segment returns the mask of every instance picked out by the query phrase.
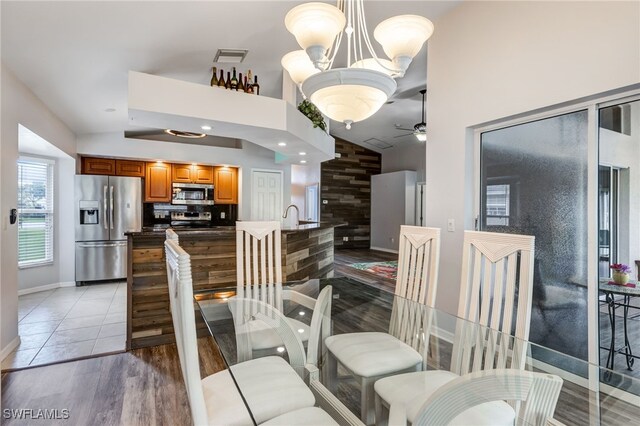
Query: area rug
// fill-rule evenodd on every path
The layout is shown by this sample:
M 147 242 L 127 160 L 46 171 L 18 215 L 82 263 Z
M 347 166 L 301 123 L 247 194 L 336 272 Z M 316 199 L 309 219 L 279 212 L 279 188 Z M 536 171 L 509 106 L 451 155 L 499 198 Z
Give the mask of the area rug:
M 397 276 L 397 261 L 389 261 L 385 262 L 379 262 L 359 263 L 355 263 L 348 265 L 351 267 L 378 275 L 384 278 L 391 279 L 395 280 Z

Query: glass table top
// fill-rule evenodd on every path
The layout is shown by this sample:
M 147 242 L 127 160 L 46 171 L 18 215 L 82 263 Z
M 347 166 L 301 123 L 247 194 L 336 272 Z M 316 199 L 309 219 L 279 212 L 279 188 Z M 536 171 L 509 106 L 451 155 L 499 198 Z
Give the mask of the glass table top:
M 499 365 L 498 356 L 490 360 L 488 347 L 497 355 L 502 344 L 506 368 L 521 355 L 524 360 L 524 370 L 549 373 L 561 377 L 564 381 L 555 411 L 554 418 L 568 425 L 601 424 L 630 424 L 640 419 L 640 380 L 629 375 L 611 371 L 565 354 L 491 330 L 474 322 L 463 320 L 443 311 L 419 304 L 348 278 L 337 277 L 284 284 L 282 289 L 315 298 L 327 285 L 332 287 L 331 312 L 317 317 L 331 325 L 323 330 L 324 336 L 368 332 L 389 333 L 391 324 L 401 318 L 414 324 L 411 328 L 420 344 L 412 345 L 426 360 L 426 370 L 452 370 L 453 353 L 460 353 L 461 341 L 466 342 L 471 351 L 466 363 L 459 364 L 453 371 L 465 372 L 472 369 L 474 362 L 480 362 L 484 369 Z M 239 363 L 238 356 L 246 360 L 246 341 L 251 340 L 244 326 L 248 321 L 260 319 L 259 308 L 249 307 L 235 295 L 235 288 L 198 292 L 194 295 L 201 313 L 229 368 Z M 282 308 L 294 333 L 300 333 L 299 337 L 307 338 L 313 314 L 313 305 L 284 297 Z M 331 392 L 355 417 L 360 417 L 360 388 L 356 380 L 338 380 L 337 386 L 331 387 Z M 294 364 L 301 364 L 297 352 L 289 359 L 289 352 L 283 343 L 270 347 L 251 350 L 250 357 L 279 356 Z M 327 349 L 321 337 L 316 362 L 320 381 L 326 385 Z M 235 377 L 238 390 L 241 394 L 252 385 L 243 378 Z M 252 413 L 260 409 L 258 402 L 245 397 L 247 408 Z M 484 345 L 485 352 L 477 357 L 473 345 Z M 230 309 L 237 311 L 235 324 Z M 349 376 L 339 369 L 338 376 Z M 428 342 L 423 338 L 430 335 Z M 398 329 L 391 334 L 398 335 Z

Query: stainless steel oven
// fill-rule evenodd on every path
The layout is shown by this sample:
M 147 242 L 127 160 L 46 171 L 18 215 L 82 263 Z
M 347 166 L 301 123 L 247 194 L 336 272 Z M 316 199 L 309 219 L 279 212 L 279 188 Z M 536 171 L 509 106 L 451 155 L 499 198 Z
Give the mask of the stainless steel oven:
M 195 184 L 173 183 L 172 188 L 173 192 L 172 199 L 172 204 L 189 205 L 214 205 L 214 185 L 206 184 Z

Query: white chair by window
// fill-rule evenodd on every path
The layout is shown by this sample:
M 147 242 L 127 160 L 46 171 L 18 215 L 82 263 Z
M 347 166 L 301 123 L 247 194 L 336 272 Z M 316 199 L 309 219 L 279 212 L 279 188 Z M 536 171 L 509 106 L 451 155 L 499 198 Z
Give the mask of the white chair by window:
M 442 386 L 465 374 L 493 368 L 499 369 L 508 368 L 523 370 L 525 365 L 531 313 L 534 251 L 534 236 L 465 231 L 458 316 L 467 321 L 458 321 L 454 337 L 451 371 L 427 371 L 398 375 L 380 380 L 375 384 L 376 400 L 376 412 L 383 425 L 385 417 L 383 407 L 389 407 L 394 404 L 405 407 L 408 421 L 414 423 L 423 403 Z M 498 401 L 479 405 L 464 412 L 458 420 L 476 425 L 513 424 L 516 413 L 513 407 L 503 401 Z M 515 332 L 511 331 L 515 315 Z
M 316 302 L 313 298 L 295 291 L 282 289 L 282 259 L 280 222 L 274 221 L 238 221 L 236 225 L 236 250 L 237 298 L 249 298 L 262 301 L 283 312 L 283 300 L 289 300 L 310 309 L 314 308 Z M 251 331 L 251 352 L 238 352 L 238 361 L 248 360 L 254 357 L 272 353 L 275 348 L 282 345 L 282 341 L 276 332 L 260 322 L 252 322 L 247 324 Z M 308 340 L 310 330 L 308 325 L 293 318 L 289 318 L 292 327 L 299 332 L 299 336 L 305 344 Z
M 361 418 L 364 423 L 371 424 L 374 420 L 374 382 L 380 378 L 404 372 L 421 370 L 423 366 L 422 352 L 429 339 L 429 327 L 422 321 L 413 321 L 411 313 L 406 310 L 407 304 L 402 302 L 406 299 L 433 307 L 437 288 L 440 241 L 440 229 L 410 226 L 402 226 L 400 232 L 398 270 L 395 293 L 399 297 L 395 299 L 389 333 L 352 333 L 330 336 L 325 341 L 329 354 L 328 367 L 329 387 L 335 390 L 338 363 L 361 383 Z M 415 338 L 424 333 L 424 338 Z
M 515 424 L 520 425 L 544 425 L 553 422 L 552 418 L 563 383 L 562 379 L 554 375 L 509 369 L 497 369 L 474 372 L 461 376 L 444 385 L 434 392 L 420 408 L 414 420 L 414 425 L 466 425 L 473 424 L 473 420 L 465 416 L 460 416 L 460 412 L 492 402 L 500 402 L 505 400 L 522 402 L 521 414 Z M 391 405 L 390 416 L 390 424 L 397 425 L 403 425 L 407 423 L 406 412 L 401 403 L 395 403 Z
M 253 421 L 242 399 L 243 395 L 246 399 L 263 401 L 251 413 L 258 424 L 271 420 L 277 422 L 278 416 L 298 410 L 298 415 L 331 420 L 324 412 L 314 407 L 315 401 L 314 395 L 294 369 L 280 357 L 265 357 L 232 366 L 234 376 L 241 377 L 245 379 L 242 397 L 238 391 L 229 370 L 220 371 L 201 380 L 199 367 L 190 257 L 174 240 L 166 240 L 165 245 L 170 301 L 174 329 L 183 378 L 185 383 L 193 421 L 195 425 L 252 425 Z

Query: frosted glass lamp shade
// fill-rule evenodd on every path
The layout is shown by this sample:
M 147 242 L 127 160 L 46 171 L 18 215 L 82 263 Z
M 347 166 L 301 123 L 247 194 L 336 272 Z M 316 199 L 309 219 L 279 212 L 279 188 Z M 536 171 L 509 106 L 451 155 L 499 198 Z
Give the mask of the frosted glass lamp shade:
M 416 15 L 400 15 L 388 19 L 378 24 L 374 31 L 374 37 L 381 45 L 386 55 L 391 59 L 404 57 L 411 58 L 415 57 L 429 37 L 433 34 L 434 26 L 430 20 L 424 17 Z
M 414 132 L 414 136 L 416 137 L 418 141 L 422 142 L 426 142 L 427 138 L 426 133 L 422 132 Z
M 342 30 L 345 27 L 346 19 L 343 12 L 335 6 L 329 4 L 316 2 L 311 2 L 299 5 L 290 10 L 285 17 L 285 25 L 288 31 L 294 35 L 299 45 L 304 49 L 321 46 L 325 51 L 330 48 L 335 38 Z
M 380 59 L 376 60 L 375 58 L 369 58 L 367 59 L 359 60 L 351 65 L 351 69 L 352 68 L 368 69 L 378 71 L 393 77 L 397 73 L 394 71 L 396 68 L 392 62 L 388 60 L 384 59 Z
M 310 76 L 303 84 L 302 90 L 323 114 L 336 121 L 347 123 L 362 121 L 376 113 L 380 108 L 394 92 L 397 86 L 395 80 L 383 73 L 366 69 L 342 68 L 324 72 Z
M 303 50 L 298 50 L 287 53 L 282 59 L 281 64 L 283 67 L 289 74 L 294 82 L 298 85 L 302 84 L 308 77 L 319 72 L 320 72 L 313 64 L 306 52 Z

